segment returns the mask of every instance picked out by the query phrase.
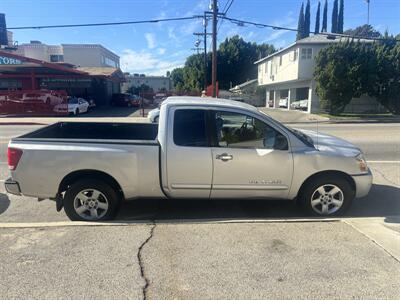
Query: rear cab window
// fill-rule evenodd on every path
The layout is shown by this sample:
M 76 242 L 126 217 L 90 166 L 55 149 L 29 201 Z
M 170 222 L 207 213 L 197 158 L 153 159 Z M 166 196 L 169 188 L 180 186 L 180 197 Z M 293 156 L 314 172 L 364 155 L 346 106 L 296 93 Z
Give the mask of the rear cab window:
M 209 141 L 207 133 L 207 125 L 206 121 L 207 111 L 202 109 L 179 109 L 174 112 L 173 134 L 173 138 L 175 145 L 179 146 L 194 147 L 209 147 Z

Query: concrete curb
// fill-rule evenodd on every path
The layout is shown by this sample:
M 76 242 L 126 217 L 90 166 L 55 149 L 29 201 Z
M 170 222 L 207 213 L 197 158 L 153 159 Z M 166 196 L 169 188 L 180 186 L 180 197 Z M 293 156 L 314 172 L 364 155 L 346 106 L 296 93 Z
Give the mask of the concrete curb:
M 3 125 L 7 126 L 10 125 L 48 125 L 52 123 L 47 123 L 31 122 L 0 122 L 0 126 Z

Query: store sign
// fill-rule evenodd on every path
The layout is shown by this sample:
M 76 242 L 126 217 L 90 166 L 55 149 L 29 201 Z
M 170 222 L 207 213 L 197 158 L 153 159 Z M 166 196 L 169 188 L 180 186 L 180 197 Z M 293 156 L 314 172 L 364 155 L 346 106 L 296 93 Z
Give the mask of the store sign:
M 21 60 L 17 59 L 4 56 L 0 56 L 0 65 L 21 65 L 23 62 Z

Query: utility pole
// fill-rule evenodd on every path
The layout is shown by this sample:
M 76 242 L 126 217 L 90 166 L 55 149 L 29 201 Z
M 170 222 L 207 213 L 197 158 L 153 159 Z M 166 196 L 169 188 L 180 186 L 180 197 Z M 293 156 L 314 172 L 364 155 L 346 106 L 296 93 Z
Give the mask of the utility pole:
M 369 25 L 370 13 L 370 0 L 366 0 L 367 4 L 367 8 L 368 6 L 367 11 L 368 9 L 367 16 L 367 25 Z
M 218 5 L 217 0 L 212 0 L 212 7 L 213 21 L 212 28 L 213 26 L 212 35 L 213 48 L 212 57 L 212 96 L 215 98 L 217 95 L 217 88 L 216 84 L 217 80 L 217 23 L 218 9 Z
M 193 33 L 193 35 L 198 36 L 202 36 L 203 38 L 203 48 L 196 48 L 199 49 L 199 50 L 202 49 L 204 50 L 204 57 L 203 68 L 204 74 L 203 78 L 204 82 L 204 89 L 206 92 L 207 88 L 207 44 L 207 36 L 212 35 L 211 33 L 207 33 L 207 20 L 206 11 L 204 14 L 203 27 L 204 25 L 204 32 L 201 32 Z
M 203 25 L 204 27 L 204 88 L 205 94 L 207 91 L 207 21 L 206 13 L 204 13 Z

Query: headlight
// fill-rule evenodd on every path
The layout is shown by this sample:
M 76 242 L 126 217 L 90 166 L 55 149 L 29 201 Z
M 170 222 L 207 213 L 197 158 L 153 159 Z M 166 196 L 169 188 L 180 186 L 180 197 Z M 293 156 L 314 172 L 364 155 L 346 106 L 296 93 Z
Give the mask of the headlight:
M 366 172 L 368 171 L 368 167 L 365 159 L 362 153 L 359 154 L 355 157 L 359 168 L 361 172 Z

